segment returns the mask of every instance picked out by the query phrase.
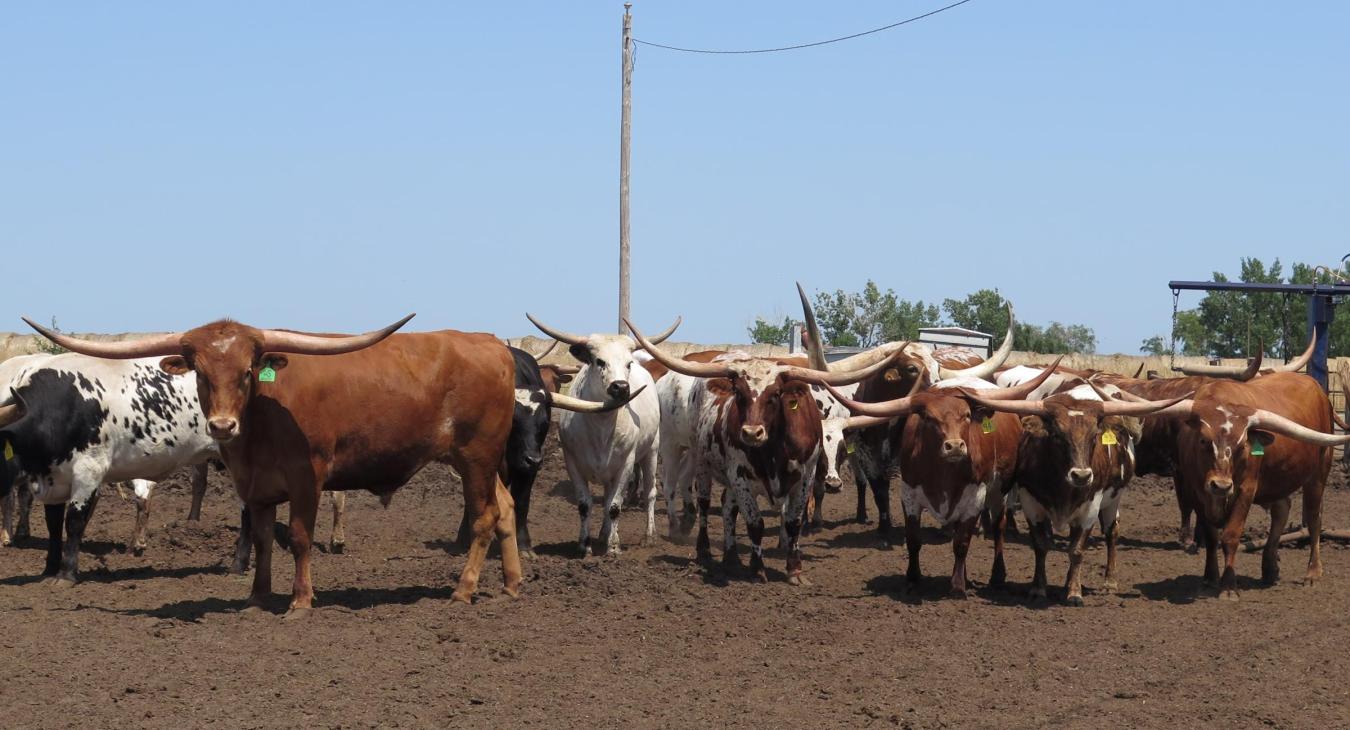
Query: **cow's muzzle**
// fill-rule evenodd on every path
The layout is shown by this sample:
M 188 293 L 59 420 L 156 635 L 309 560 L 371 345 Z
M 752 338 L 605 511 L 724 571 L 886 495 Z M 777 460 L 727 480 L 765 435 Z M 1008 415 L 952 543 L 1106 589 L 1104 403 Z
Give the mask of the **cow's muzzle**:
M 836 474 L 831 475 L 827 475 L 824 481 L 825 485 L 830 492 L 839 492 L 842 486 L 842 479 Z
M 763 425 L 746 425 L 741 427 L 741 437 L 744 443 L 751 446 L 762 446 L 767 440 L 767 431 Z
M 607 388 L 607 395 L 611 398 L 617 399 L 627 397 L 630 391 L 629 382 L 621 380 L 610 383 Z
M 1085 487 L 1091 484 L 1094 472 L 1091 468 L 1071 468 L 1068 473 L 1068 480 L 1071 485 L 1077 487 Z
M 208 430 L 211 437 L 217 441 L 226 442 L 231 440 L 238 436 L 239 432 L 239 425 L 237 419 L 228 417 L 212 417 L 208 423 Z
M 967 443 L 962 439 L 949 439 L 944 441 L 941 450 L 941 456 L 946 460 L 950 462 L 955 462 L 960 461 L 966 458 L 968 454 Z
M 1225 499 L 1232 493 L 1233 485 L 1231 478 L 1225 477 L 1211 476 L 1207 482 L 1207 487 L 1212 497 L 1221 499 Z

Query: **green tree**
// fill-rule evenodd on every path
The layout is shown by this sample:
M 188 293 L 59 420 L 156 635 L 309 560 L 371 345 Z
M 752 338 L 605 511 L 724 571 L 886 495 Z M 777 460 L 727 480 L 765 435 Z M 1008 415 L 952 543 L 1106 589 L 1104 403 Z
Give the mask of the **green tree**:
M 1143 340 L 1139 349 L 1141 353 L 1151 356 L 1163 356 L 1171 353 L 1161 335 L 1154 335 Z
M 1076 352 L 1090 353 L 1096 350 L 1096 339 L 1094 331 L 1085 325 L 1053 322 L 1047 327 L 1018 321 L 1014 335 L 1016 349 L 1049 354 Z M 997 289 L 981 289 L 961 299 L 945 299 L 942 305 L 951 321 L 958 326 L 993 334 L 997 340 L 1007 329 L 1008 318 L 1005 300 Z
M 766 320 L 762 317 L 757 317 L 753 326 L 747 329 L 752 342 L 779 345 L 788 345 L 791 336 L 792 328 L 795 323 L 790 317 L 785 317 L 781 325 L 776 325 Z
M 829 344 L 841 346 L 871 347 L 885 342 L 917 338 L 919 328 L 935 326 L 941 322 L 938 306 L 918 301 L 900 300 L 892 289 L 883 292 L 875 282 L 868 280 L 861 292 L 849 293 L 842 290 L 818 293 L 813 306 L 823 336 Z
M 961 299 L 945 299 L 942 306 L 950 320 L 957 326 L 993 334 L 997 337 L 1006 331 L 1008 321 L 1005 300 L 997 289 L 981 289 Z

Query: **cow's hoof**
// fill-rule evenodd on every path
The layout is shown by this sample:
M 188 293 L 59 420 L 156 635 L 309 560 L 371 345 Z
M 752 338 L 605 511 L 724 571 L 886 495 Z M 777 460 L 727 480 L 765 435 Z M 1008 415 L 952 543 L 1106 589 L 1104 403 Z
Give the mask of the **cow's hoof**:
M 920 591 L 921 584 L 919 579 L 908 578 L 900 585 L 900 595 L 911 596 L 917 595 Z
M 146 545 L 138 545 L 133 547 L 131 551 L 133 556 L 142 557 L 146 549 Z
M 1279 582 L 1279 573 L 1278 569 L 1271 571 L 1262 571 L 1261 584 L 1268 586 L 1273 586 Z
M 655 547 L 656 543 L 655 534 L 644 535 L 640 542 L 640 547 L 645 548 Z
M 537 558 L 537 554 L 531 548 L 525 547 L 520 547 L 518 550 L 519 557 L 524 560 L 534 560 Z
M 1041 603 L 1047 601 L 1047 592 L 1045 587 L 1033 587 L 1029 590 L 1028 597 L 1032 603 Z
M 307 618 L 313 611 L 312 607 L 303 607 L 293 606 L 282 616 L 283 620 L 288 621 L 298 621 Z
M 799 574 L 794 575 L 790 575 L 787 580 L 789 585 L 800 587 L 808 587 L 812 585 L 811 581 L 805 577 Z
M 1233 589 L 1224 589 L 1219 592 L 1218 596 L 1219 600 L 1234 602 L 1239 600 L 1239 595 L 1237 591 Z
M 72 577 L 65 575 L 54 575 L 44 579 L 42 583 L 52 589 L 68 589 L 75 586 L 76 580 Z
M 472 592 L 457 590 L 452 593 L 451 600 L 452 604 L 472 605 Z
M 1006 584 L 1006 568 L 1002 565 L 996 565 L 991 574 L 990 580 L 989 582 L 991 586 L 1000 587 Z
M 1114 579 L 1107 579 L 1102 582 L 1101 591 L 1115 593 L 1119 588 L 1119 583 Z
M 512 599 L 519 599 L 521 594 L 519 584 L 515 585 L 504 585 L 502 590 L 505 595 Z
M 247 603 L 240 611 L 241 614 L 252 615 L 259 615 L 267 613 L 266 609 L 261 605 L 251 603 Z
M 580 558 L 589 558 L 593 556 L 593 551 L 590 545 L 589 544 L 579 547 L 578 551 Z
M 1065 605 L 1072 607 L 1084 607 L 1084 601 L 1082 597 L 1077 595 L 1066 596 Z
M 330 554 L 345 554 L 345 542 L 334 542 L 330 544 Z
M 868 516 L 864 513 L 861 513 L 856 516 L 854 520 L 856 524 L 865 525 L 869 522 Z
M 230 571 L 233 575 L 240 576 L 248 575 L 249 569 L 249 564 L 236 562 L 230 566 Z
M 1304 587 L 1314 587 L 1322 581 L 1322 576 L 1318 575 L 1319 576 L 1305 576 L 1300 585 Z
M 766 573 L 762 570 L 752 573 L 751 582 L 758 584 L 766 584 L 768 581 Z
M 969 598 L 969 590 L 962 588 L 953 588 L 949 590 L 948 596 L 952 599 L 965 600 Z
M 623 552 L 619 544 L 615 544 L 607 547 L 604 553 L 606 557 L 615 558 L 620 558 Z

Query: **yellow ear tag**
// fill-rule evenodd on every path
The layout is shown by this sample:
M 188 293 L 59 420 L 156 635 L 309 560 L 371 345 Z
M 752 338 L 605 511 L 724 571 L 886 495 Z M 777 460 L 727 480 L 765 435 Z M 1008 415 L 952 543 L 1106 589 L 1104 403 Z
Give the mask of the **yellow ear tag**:
M 846 451 L 849 455 L 855 453 L 856 448 L 854 443 L 850 442 L 846 442 Z
M 258 371 L 258 382 L 274 382 L 276 379 L 276 371 L 271 366 L 267 366 Z
M 981 429 L 984 434 L 994 433 L 995 427 L 991 417 L 985 417 L 981 423 Z
M 1101 437 L 1101 444 L 1110 446 L 1118 444 L 1118 440 L 1114 430 L 1108 429 L 1103 431 Z
M 790 410 L 794 410 L 794 411 L 798 409 L 798 401 L 794 400 L 789 402 L 789 406 Z
M 4 448 L 4 457 L 5 461 L 13 460 L 14 456 L 14 452 L 11 444 L 7 441 L 5 441 Z
M 1251 453 L 1254 456 L 1264 456 L 1264 448 L 1263 444 L 1259 441 L 1253 440 L 1252 444 Z

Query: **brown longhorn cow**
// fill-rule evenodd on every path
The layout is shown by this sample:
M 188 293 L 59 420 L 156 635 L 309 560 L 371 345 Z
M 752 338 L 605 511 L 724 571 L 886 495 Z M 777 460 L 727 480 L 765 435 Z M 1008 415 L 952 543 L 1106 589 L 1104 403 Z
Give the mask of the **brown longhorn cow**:
M 916 590 L 922 577 L 919 560 L 921 544 L 920 519 L 925 511 L 933 515 L 941 526 L 951 530 L 954 561 L 949 590 L 954 597 L 964 598 L 968 591 L 966 561 L 970 543 L 983 509 L 992 511 L 995 551 L 990 583 L 1003 584 L 1006 574 L 1003 553 L 1004 502 L 1002 484 L 1013 477 L 1021 428 L 1018 418 L 969 399 L 968 394 L 979 391 L 988 402 L 1023 398 L 1053 373 L 1052 367 L 1031 382 L 1012 388 L 1000 388 L 978 378 L 956 377 L 937 382 L 929 389 L 903 398 L 876 404 L 857 402 L 834 390 L 834 395 L 857 415 L 880 417 L 906 417 L 899 449 L 901 495 L 908 552 L 907 590 Z
M 69 350 L 112 359 L 162 355 L 161 369 L 176 375 L 196 371 L 202 408 L 242 501 L 248 506 L 257 564 L 248 606 L 262 607 L 271 593 L 271 558 L 276 505 L 290 502 L 291 548 L 296 564 L 290 609 L 301 610 L 311 607 L 310 551 L 320 491 L 362 489 L 388 495 L 434 459 L 450 463 L 463 481 L 466 509 L 472 516 L 472 544 L 453 599 L 470 603 L 493 532 L 501 539 L 505 592 L 516 596 L 522 579 L 510 496 L 497 476 L 512 423 L 514 366 L 506 346 L 492 335 L 451 331 L 393 335 L 412 315 L 388 327 L 356 337 L 328 337 L 278 330 L 263 330 L 225 319 L 184 332 L 120 343 L 88 342 L 54 332 L 28 321 L 31 327 Z
M 1042 399 L 1027 401 L 991 400 L 972 390 L 967 395 L 973 404 L 1021 417 L 1021 438 L 1017 448 L 1015 486 L 1029 524 L 1036 559 L 1031 598 L 1044 599 L 1047 594 L 1046 557 L 1052 544 L 1054 530 L 1068 529 L 1070 566 L 1065 580 L 1067 604 L 1083 606 L 1081 568 L 1084 550 L 1094 524 L 1100 523 L 1108 548 L 1103 588 L 1116 589 L 1116 553 L 1120 497 L 1134 473 L 1134 446 L 1138 427 L 1135 418 L 1161 410 L 1182 400 L 1140 403 L 1105 400 L 1093 385 L 1079 381 L 1063 383 L 1059 392 Z

